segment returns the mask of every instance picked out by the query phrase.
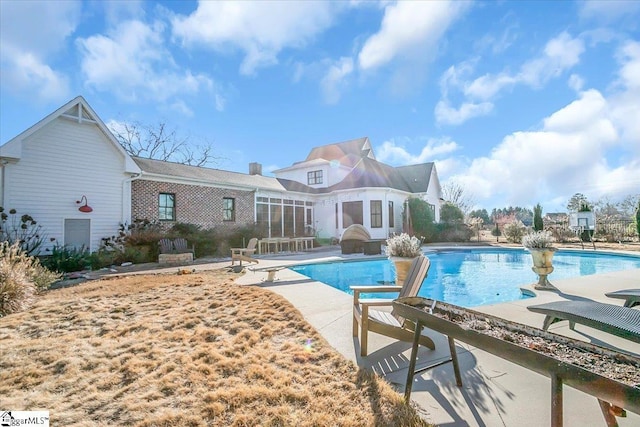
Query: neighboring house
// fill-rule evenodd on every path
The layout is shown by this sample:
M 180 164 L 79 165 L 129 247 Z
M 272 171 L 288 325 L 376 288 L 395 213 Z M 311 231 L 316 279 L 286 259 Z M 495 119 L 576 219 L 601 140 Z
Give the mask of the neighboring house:
M 547 213 L 543 218 L 544 227 L 548 226 L 563 225 L 568 225 L 569 218 L 567 213 Z
M 29 214 L 42 226 L 47 247 L 51 248 L 50 238 L 55 238 L 57 243 L 79 247 L 84 246 L 94 250 L 99 247 L 102 238 L 116 233 L 120 223 L 131 220 L 131 204 L 130 183 L 133 176 L 140 173 L 140 169 L 120 145 L 99 117 L 82 97 L 78 96 L 0 147 L 0 205 L 6 209 L 17 209 L 18 215 Z M 78 210 L 85 202 L 77 203 L 84 195 L 93 212 L 88 213 Z
M 315 235 L 322 238 L 339 238 L 348 225 L 363 224 L 374 239 L 382 239 L 403 229 L 402 210 L 407 197 L 420 197 L 432 207 L 435 219 L 439 220 L 441 190 L 435 166 L 431 163 L 399 167 L 393 167 L 377 161 L 367 137 L 313 148 L 305 160 L 274 172 L 274 177 L 263 176 L 260 163 L 250 163 L 248 174 L 129 156 L 83 98 L 77 97 L 32 127 L 0 147 L 0 205 L 32 215 L 58 243 L 98 249 L 102 238 L 115 234 L 120 224 L 136 219 L 158 220 L 167 227 L 179 222 L 199 225 L 204 228 L 235 227 L 256 223 L 269 237 Z M 85 195 L 93 212 L 80 211 L 78 202 Z

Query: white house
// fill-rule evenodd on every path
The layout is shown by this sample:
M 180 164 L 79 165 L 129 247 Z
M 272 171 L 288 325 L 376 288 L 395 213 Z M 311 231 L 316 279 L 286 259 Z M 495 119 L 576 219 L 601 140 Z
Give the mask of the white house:
M 0 147 L 0 205 L 6 209 L 16 209 L 19 215 L 29 214 L 42 226 L 48 247 L 52 246 L 49 238 L 55 238 L 58 244 L 97 249 L 102 238 L 113 235 L 118 229 L 119 224 L 130 220 L 131 195 L 130 190 L 131 178 L 140 173 L 139 167 L 123 149 L 102 121 L 84 99 L 78 96 Z M 88 208 L 78 209 L 86 204 L 93 212 L 85 212 Z
M 45 233 L 59 244 L 98 249 L 102 238 L 114 235 L 121 224 L 137 219 L 158 220 L 167 227 L 179 222 L 196 224 L 206 228 L 258 224 L 267 236 L 300 236 L 312 234 L 322 238 L 339 238 L 349 225 L 357 223 L 367 227 L 373 239 L 382 239 L 402 230 L 402 209 L 408 197 L 418 197 L 428 202 L 439 221 L 441 190 L 435 166 L 431 163 L 399 167 L 393 167 L 377 161 L 367 137 L 312 148 L 306 159 L 274 172 L 274 177 L 263 176 L 259 163 L 252 163 L 248 174 L 129 156 L 83 97 L 77 97 L 0 147 L 0 206 L 33 216 L 43 228 Z
M 422 198 L 432 207 L 436 221 L 438 221 L 441 195 L 441 189 L 435 166 L 431 163 L 399 167 L 393 167 L 377 161 L 368 137 L 313 148 L 306 159 L 289 167 L 274 171 L 275 176 L 283 183 L 285 179 L 294 183 L 290 188 L 305 192 L 313 195 L 314 211 L 314 229 L 322 237 L 334 237 L 338 239 L 349 225 L 356 223 L 365 226 L 373 239 L 384 239 L 393 233 L 402 231 L 402 212 L 404 203 L 408 197 Z

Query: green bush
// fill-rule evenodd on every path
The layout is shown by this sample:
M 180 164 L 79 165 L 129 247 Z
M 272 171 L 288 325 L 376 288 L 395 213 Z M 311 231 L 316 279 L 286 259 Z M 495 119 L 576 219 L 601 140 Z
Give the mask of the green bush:
M 43 264 L 51 270 L 63 273 L 79 271 L 84 269 L 88 266 L 91 266 L 91 255 L 85 247 L 77 248 L 68 246 L 55 245 L 50 256 L 43 257 Z
M 464 214 L 460 208 L 449 202 L 445 202 L 440 209 L 440 222 L 450 224 L 459 224 L 464 222 Z
M 418 198 L 408 198 L 407 201 L 411 217 L 411 221 L 414 235 L 418 236 L 425 242 L 431 242 L 435 240 L 437 231 L 434 221 L 434 214 L 432 209 L 426 201 Z M 403 212 L 403 220 L 406 214 L 406 212 Z
M 50 271 L 43 267 L 38 259 L 30 256 L 22 250 L 18 242 L 11 244 L 3 241 L 0 245 L 0 317 L 28 308 L 34 299 L 36 292 L 46 290 L 50 284 L 60 279 L 60 275 Z
M 121 252 L 118 250 L 109 250 L 103 247 L 102 247 L 97 251 L 91 253 L 89 259 L 92 270 L 96 270 L 116 264 L 116 259 Z
M 542 231 L 544 227 L 543 225 L 542 210 L 542 206 L 538 203 L 534 208 L 534 212 L 533 227 L 535 231 Z
M 500 225 L 496 222 L 493 227 L 491 233 L 493 236 L 497 237 L 501 236 L 501 232 L 499 226 Z

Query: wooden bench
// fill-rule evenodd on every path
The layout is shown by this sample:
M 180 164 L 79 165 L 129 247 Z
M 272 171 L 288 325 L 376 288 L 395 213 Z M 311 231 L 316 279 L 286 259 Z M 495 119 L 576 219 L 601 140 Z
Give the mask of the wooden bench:
M 193 262 L 195 251 L 194 247 L 189 248 L 186 239 L 182 238 L 177 238 L 173 240 L 167 238 L 163 238 L 158 242 L 159 250 L 158 263 L 161 265 L 178 265 Z

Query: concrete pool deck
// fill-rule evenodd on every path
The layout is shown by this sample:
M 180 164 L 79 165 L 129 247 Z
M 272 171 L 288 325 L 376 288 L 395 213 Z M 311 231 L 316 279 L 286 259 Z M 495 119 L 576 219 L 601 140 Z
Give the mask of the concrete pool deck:
M 440 426 L 532 426 L 551 425 L 551 380 L 546 377 L 461 342 L 456 343 L 464 387 L 456 387 L 451 363 L 445 364 L 415 376 L 411 398 L 427 420 Z M 396 386 L 399 392 L 404 392 L 411 345 L 376 334 L 369 334 L 369 356 L 359 357 L 359 341 L 352 336 L 352 296 L 287 269 L 278 271 L 274 282 L 266 282 L 267 271 L 254 272 L 249 269 L 296 264 L 302 262 L 347 259 L 376 258 L 359 254 L 343 256 L 338 249 L 280 256 L 261 255 L 259 264 L 250 266 L 236 281 L 239 285 L 256 285 L 268 288 L 289 300 L 305 318 L 337 351 L 363 368 L 374 371 Z M 526 310 L 528 305 L 578 297 L 622 305 L 622 301 L 605 297 L 607 292 L 640 286 L 640 269 L 636 269 L 570 279 L 554 280 L 551 273 L 550 280 L 559 291 L 538 291 L 529 286 L 523 286 L 536 294 L 535 298 L 473 308 L 476 310 L 535 327 L 541 327 L 544 316 Z M 564 387 L 564 426 L 606 426 L 596 398 L 569 387 Z M 566 321 L 551 326 L 550 331 L 595 344 L 606 345 L 640 355 L 640 345 L 579 324 L 574 331 L 570 330 Z M 420 348 L 417 368 L 448 358 L 447 339 L 441 334 L 428 330 L 424 332 L 436 342 L 436 351 Z M 640 426 L 640 415 L 628 412 L 627 417 L 617 419 L 621 427 Z M 199 270 L 212 265 L 194 265 Z M 532 285 L 536 276 L 532 273 Z

